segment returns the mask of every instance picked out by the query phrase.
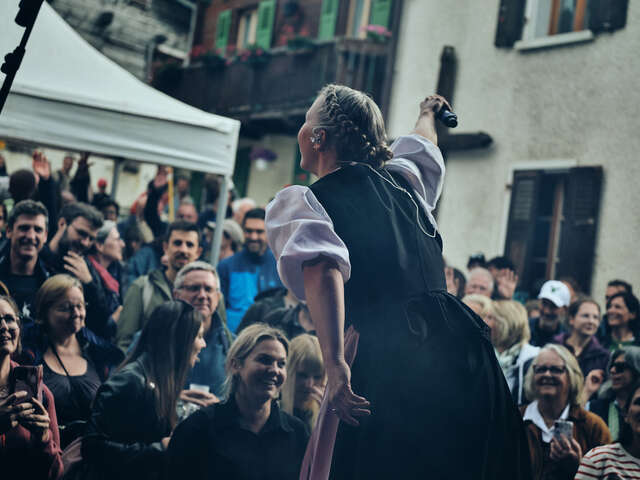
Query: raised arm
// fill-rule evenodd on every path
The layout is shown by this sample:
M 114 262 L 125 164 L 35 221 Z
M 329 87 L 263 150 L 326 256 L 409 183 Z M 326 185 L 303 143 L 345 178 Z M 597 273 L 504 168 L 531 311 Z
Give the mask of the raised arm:
M 430 141 L 437 146 L 437 135 L 435 127 L 436 113 L 444 106 L 450 110 L 453 110 L 445 98 L 439 95 L 432 95 L 425 98 L 420 104 L 420 112 L 413 133 L 420 135 Z

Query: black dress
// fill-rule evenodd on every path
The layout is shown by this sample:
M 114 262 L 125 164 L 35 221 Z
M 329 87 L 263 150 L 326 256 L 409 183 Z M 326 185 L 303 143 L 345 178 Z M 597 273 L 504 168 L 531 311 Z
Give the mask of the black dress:
M 446 292 L 441 239 L 410 192 L 411 188 L 402 176 L 363 165 L 350 165 L 323 177 L 309 187 L 333 222 L 334 230 L 348 248 L 351 266 L 351 278 L 345 285 L 345 326 L 353 325 L 360 335 L 351 381 L 354 392 L 371 401 L 372 415 L 355 428 L 340 422 L 333 458 L 331 477 L 337 479 L 412 478 L 501 479 L 509 480 L 530 478 L 527 444 L 521 417 L 514 404 L 490 342 L 489 332 L 483 321 L 455 297 Z

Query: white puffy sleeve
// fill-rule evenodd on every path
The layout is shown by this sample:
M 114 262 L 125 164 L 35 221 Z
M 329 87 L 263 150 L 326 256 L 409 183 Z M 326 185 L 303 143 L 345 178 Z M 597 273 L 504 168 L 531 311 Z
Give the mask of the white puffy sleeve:
M 335 261 L 345 283 L 350 278 L 351 268 L 347 247 L 334 230 L 333 224 L 326 211 L 309 188 L 302 186 L 291 186 L 280 191 L 267 207 L 265 218 L 268 242 L 277 260 L 278 272 L 283 283 L 301 300 L 305 300 L 302 265 L 305 261 L 312 260 L 321 255 Z
M 442 191 L 444 180 L 445 169 L 443 157 L 438 147 L 422 136 L 415 134 L 410 134 L 396 139 L 390 147 L 394 154 L 394 158 L 386 164 L 388 169 L 399 173 L 409 182 L 417 195 L 418 199 L 428 215 L 432 223 L 436 225 L 432 212 L 435 208 Z

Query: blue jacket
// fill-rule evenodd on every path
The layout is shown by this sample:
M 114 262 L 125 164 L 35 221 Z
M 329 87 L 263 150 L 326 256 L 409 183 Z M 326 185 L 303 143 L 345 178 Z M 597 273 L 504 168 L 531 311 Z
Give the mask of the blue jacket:
M 219 397 L 222 393 L 222 385 L 225 379 L 225 368 L 224 368 L 226 356 L 232 342 L 235 337 L 225 326 L 217 312 L 213 315 L 211 327 L 204 337 L 207 346 L 199 353 L 199 360 L 189 374 L 185 388 L 189 388 L 190 384 L 209 385 L 209 391 Z
M 269 247 L 262 256 L 257 257 L 249 252 L 245 248 L 232 256 L 221 261 L 218 266 L 218 271 L 220 278 L 221 288 L 225 298 L 227 313 L 227 323 L 230 330 L 235 332 L 245 313 L 253 303 L 256 295 L 266 290 L 283 286 L 278 274 L 275 258 Z

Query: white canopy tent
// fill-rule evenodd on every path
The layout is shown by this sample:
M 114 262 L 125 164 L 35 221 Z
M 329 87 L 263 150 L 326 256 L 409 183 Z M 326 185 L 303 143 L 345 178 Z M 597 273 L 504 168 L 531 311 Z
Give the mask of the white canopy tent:
M 22 140 L 41 145 L 89 152 L 109 157 L 123 158 L 216 174 L 224 176 L 219 213 L 226 211 L 227 184 L 234 167 L 240 123 L 236 120 L 207 113 L 176 100 L 143 83 L 97 51 L 75 32 L 48 4 L 44 1 L 26 48 L 26 53 L 0 118 L 0 138 Z M 18 4 L 17 0 L 0 0 L 0 53 L 5 54 L 17 47 L 24 30 L 13 22 Z M 214 245 L 218 245 L 222 234 L 220 220 L 214 237 Z M 0 74 L 0 81 L 4 81 L 4 74 Z

